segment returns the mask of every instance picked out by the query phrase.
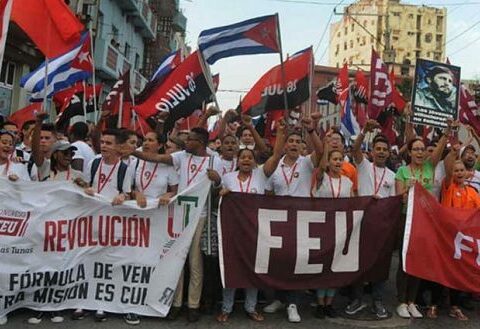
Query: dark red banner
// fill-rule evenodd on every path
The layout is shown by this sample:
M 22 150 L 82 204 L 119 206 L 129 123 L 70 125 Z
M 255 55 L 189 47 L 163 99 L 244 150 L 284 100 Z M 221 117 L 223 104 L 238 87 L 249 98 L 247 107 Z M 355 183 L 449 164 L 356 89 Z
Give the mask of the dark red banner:
M 401 207 L 401 197 L 395 197 L 377 200 L 369 197 L 338 199 L 320 199 L 256 195 L 237 193 L 230 193 L 221 201 L 221 217 L 219 234 L 220 252 L 220 264 L 224 286 L 230 288 L 240 288 L 253 287 L 291 290 L 301 289 L 342 287 L 361 280 L 374 281 L 387 279 Z
M 412 275 L 431 281 L 437 282 L 445 286 L 462 291 L 480 293 L 480 209 L 466 210 L 444 207 L 427 191 L 421 186 L 417 184 L 414 190 L 409 196 L 410 207 L 407 212 L 407 220 L 404 244 L 404 271 Z

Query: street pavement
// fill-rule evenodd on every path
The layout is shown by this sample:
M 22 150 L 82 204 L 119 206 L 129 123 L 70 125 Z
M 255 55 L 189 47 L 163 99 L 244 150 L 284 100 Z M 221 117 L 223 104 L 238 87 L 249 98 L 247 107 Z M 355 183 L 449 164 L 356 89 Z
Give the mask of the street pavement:
M 215 322 L 215 315 L 203 315 L 198 323 L 189 323 L 186 318 L 186 311 L 174 322 L 156 318 L 141 318 L 141 324 L 135 328 L 160 328 L 164 329 L 191 328 L 213 329 L 218 328 L 240 329 L 251 328 L 265 329 L 290 328 L 314 329 L 353 328 L 401 328 L 424 329 L 451 329 L 455 328 L 470 329 L 480 329 L 480 303 L 476 303 L 474 311 L 464 311 L 470 319 L 467 323 L 448 318 L 448 308 L 440 309 L 440 317 L 435 320 L 426 319 L 414 320 L 407 320 L 399 318 L 395 313 L 396 300 L 395 295 L 394 275 L 398 258 L 394 256 L 392 262 L 391 279 L 386 286 L 385 301 L 388 308 L 393 314 L 389 319 L 378 321 L 359 321 L 347 319 L 341 316 L 342 311 L 348 301 L 346 297 L 338 295 L 335 301 L 335 307 L 340 314 L 339 318 L 320 320 L 313 316 L 314 307 L 312 306 L 313 296 L 307 296 L 299 309 L 302 319 L 302 323 L 288 323 L 285 311 L 274 314 L 265 314 L 265 321 L 261 323 L 256 323 L 250 320 L 245 316 L 240 303 L 236 303 L 234 312 L 226 325 Z M 70 320 L 70 312 L 63 312 L 65 319 L 64 323 L 55 324 L 46 319 L 37 325 L 31 325 L 26 322 L 31 312 L 27 310 L 19 310 L 10 315 L 8 323 L 0 328 L 2 329 L 39 328 L 100 329 L 112 329 L 133 328 L 124 322 L 122 316 L 110 314 L 106 322 L 100 323 L 94 322 L 92 314 L 79 321 Z M 366 301 L 370 301 L 367 295 Z M 260 305 L 259 309 L 265 305 Z

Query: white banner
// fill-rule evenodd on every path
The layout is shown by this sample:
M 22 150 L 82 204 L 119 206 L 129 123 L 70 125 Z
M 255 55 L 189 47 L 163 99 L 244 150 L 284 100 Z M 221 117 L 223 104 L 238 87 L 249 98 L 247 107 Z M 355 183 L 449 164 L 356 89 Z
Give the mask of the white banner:
M 102 198 L 86 196 L 81 189 L 64 182 L 12 182 L 0 177 L 0 316 L 22 307 L 47 311 L 81 308 L 119 313 L 133 313 L 151 316 L 166 316 L 169 310 L 180 273 L 183 267 L 210 185 L 206 178 L 197 184 L 192 186 L 172 200 L 170 207 L 157 207 L 157 201 L 149 200 L 147 208 L 138 208 L 133 200 L 121 206 L 113 206 Z

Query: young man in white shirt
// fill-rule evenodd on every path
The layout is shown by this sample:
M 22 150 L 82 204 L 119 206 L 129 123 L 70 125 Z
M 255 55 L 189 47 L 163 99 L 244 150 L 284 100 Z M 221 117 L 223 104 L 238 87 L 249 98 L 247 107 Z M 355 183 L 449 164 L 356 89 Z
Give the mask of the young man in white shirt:
M 32 135 L 32 150 L 31 157 L 27 165 L 27 166 L 31 180 L 40 181 L 42 177 L 37 174 L 40 172 L 49 172 L 50 166 L 50 159 L 52 147 L 57 140 L 55 128 L 53 124 L 42 122 L 48 118 L 48 113 L 43 112 L 36 114 L 36 120 Z
M 370 133 L 376 128 L 380 127 L 378 123 L 374 120 L 368 120 L 364 128 L 355 141 L 352 152 L 355 163 L 357 165 L 358 185 L 358 196 L 372 196 L 375 198 L 384 198 L 396 195 L 395 184 L 395 173 L 386 167 L 386 163 L 390 153 L 390 146 L 388 141 L 383 135 L 378 135 L 374 138 L 371 152 L 373 160 L 373 163 L 366 159 L 361 149 L 366 133 Z M 372 282 L 372 295 L 373 303 L 372 310 L 380 320 L 389 316 L 388 312 L 383 303 L 383 293 L 384 281 Z M 345 310 L 348 315 L 352 315 L 356 314 L 368 306 L 362 302 L 363 292 L 363 281 L 354 286 L 352 300 Z
M 221 176 L 217 173 L 222 172 L 222 164 L 218 156 L 211 159 L 206 150 L 208 143 L 209 136 L 208 131 L 203 128 L 196 127 L 191 130 L 186 140 L 185 151 L 176 152 L 172 154 L 149 154 L 137 151 L 131 153 L 135 156 L 147 161 L 163 163 L 173 165 L 179 174 L 179 178 L 178 191 L 180 192 L 196 182 L 206 175 L 210 180 L 214 182 L 214 187 L 219 188 L 221 183 Z M 189 260 L 190 278 L 188 290 L 188 322 L 194 322 L 198 321 L 200 315 L 199 311 L 203 280 L 203 264 L 200 245 L 200 240 L 207 214 L 205 205 L 193 238 L 189 253 Z M 183 273 L 179 280 L 172 307 L 170 311 L 169 318 L 173 320 L 178 317 L 182 305 L 183 291 Z
M 310 197 L 310 193 L 312 174 L 319 161 L 318 154 L 323 154 L 323 146 L 313 126 L 313 122 L 311 118 L 305 118 L 302 123 L 315 149 L 313 153 L 305 157 L 301 155 L 301 149 L 302 137 L 299 132 L 290 133 L 287 137 L 285 147 L 285 154 L 280 161 L 276 169 L 267 182 L 266 187 L 266 192 L 281 196 Z M 287 313 L 289 322 L 300 322 L 301 318 L 298 312 L 297 306 L 298 302 L 298 293 L 295 291 L 278 291 L 283 296 L 287 304 Z M 266 313 L 273 313 L 283 308 L 284 304 L 279 300 L 275 300 L 262 310 Z
M 89 187 L 85 189 L 85 193 L 91 196 L 98 194 L 111 201 L 112 205 L 119 205 L 128 199 L 128 195 L 131 193 L 131 189 L 133 177 L 133 172 L 129 170 L 127 165 L 120 160 L 120 154 L 119 149 L 120 145 L 126 143 L 122 139 L 119 130 L 107 129 L 102 133 L 100 141 L 101 156 L 90 161 L 84 175 L 86 181 Z M 71 317 L 76 320 L 84 319 L 85 313 L 82 309 L 76 309 Z M 97 310 L 95 316 L 95 321 L 102 322 L 106 320 L 106 313 L 102 310 Z M 132 322 L 139 322 L 138 317 L 133 314 L 127 314 L 126 318 L 133 318 Z

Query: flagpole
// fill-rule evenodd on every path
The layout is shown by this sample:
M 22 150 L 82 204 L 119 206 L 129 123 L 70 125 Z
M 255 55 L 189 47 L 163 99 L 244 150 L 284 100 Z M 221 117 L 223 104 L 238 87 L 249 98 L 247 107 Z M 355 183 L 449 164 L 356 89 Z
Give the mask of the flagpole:
M 278 13 L 275 14 L 276 18 L 276 22 L 277 34 L 279 45 L 280 66 L 281 68 L 281 75 L 283 91 L 284 108 L 284 118 L 287 119 L 289 115 L 289 111 L 287 93 L 286 75 L 285 72 L 283 54 L 281 39 L 281 36 L 279 24 L 279 20 Z
M 87 120 L 87 110 L 86 105 L 87 107 L 86 100 L 86 82 L 84 79 L 82 82 L 83 91 L 82 104 L 84 116 L 84 121 L 86 124 Z
M 213 97 L 213 101 L 218 110 L 220 111 L 220 107 L 217 99 L 212 76 L 209 68 L 207 64 L 204 59 L 202 52 L 198 50 L 199 61 L 203 72 L 206 77 L 207 83 L 209 87 L 211 90 Z
M 96 80 L 95 66 L 94 53 L 94 45 L 92 33 L 92 28 L 90 24 L 89 25 L 90 46 L 91 55 L 92 73 L 93 98 L 94 110 L 94 118 L 95 126 L 98 122 L 99 118 L 99 112 L 101 112 L 97 109 Z
M 117 127 L 118 129 L 122 128 L 122 124 L 123 108 L 123 100 L 124 102 L 123 96 L 124 98 L 123 92 L 120 92 L 119 103 L 119 110 L 117 122 Z
M 311 55 L 310 71 L 309 80 L 309 97 L 307 105 L 307 115 L 310 116 L 312 112 L 312 103 L 313 85 L 314 65 L 314 59 L 313 46 L 310 47 Z
M 47 112 L 47 102 L 48 90 L 47 92 L 48 84 L 48 67 L 49 61 L 48 57 L 45 57 L 45 68 L 44 87 L 44 94 L 42 106 L 44 112 Z

